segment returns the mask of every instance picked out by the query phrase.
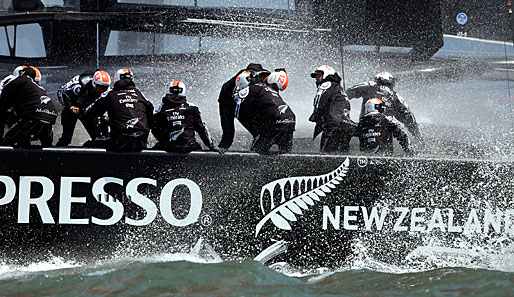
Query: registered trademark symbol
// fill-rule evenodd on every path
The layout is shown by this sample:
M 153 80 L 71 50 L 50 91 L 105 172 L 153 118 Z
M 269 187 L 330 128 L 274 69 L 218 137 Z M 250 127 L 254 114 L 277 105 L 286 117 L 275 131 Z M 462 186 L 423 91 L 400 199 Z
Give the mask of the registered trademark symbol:
M 361 167 L 366 167 L 368 163 L 368 161 L 366 157 L 359 157 L 357 161 L 358 166 Z
M 201 224 L 204 226 L 210 226 L 212 224 L 212 220 L 211 216 L 207 215 L 204 215 L 201 219 Z

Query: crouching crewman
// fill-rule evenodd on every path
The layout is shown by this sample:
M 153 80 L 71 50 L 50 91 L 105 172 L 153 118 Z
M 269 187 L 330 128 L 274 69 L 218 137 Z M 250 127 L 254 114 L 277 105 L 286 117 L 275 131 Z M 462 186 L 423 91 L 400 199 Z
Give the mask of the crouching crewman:
M 358 125 L 357 132 L 360 142 L 360 150 L 366 152 L 374 154 L 391 155 L 393 154 L 393 138 L 397 138 L 400 144 L 407 155 L 413 155 L 413 151 L 410 147 L 408 135 L 404 130 L 402 124 L 394 117 L 385 115 L 385 104 L 380 98 L 373 98 L 366 101 L 363 110 L 363 114 Z
M 151 132 L 159 142 L 153 148 L 171 152 L 182 153 L 188 153 L 195 150 L 202 150 L 201 145 L 195 140 L 195 132 L 197 132 L 203 142 L 211 151 L 215 151 L 222 154 L 222 151 L 215 147 L 207 129 L 201 118 L 200 112 L 198 107 L 186 101 L 186 87 L 184 83 L 180 81 L 172 81 L 169 86 L 168 93 L 162 98 L 162 102 L 154 116 L 155 124 Z
M 153 106 L 151 102 L 146 99 L 139 89 L 137 89 L 133 80 L 134 76 L 130 70 L 124 68 L 117 71 L 115 75 L 115 81 L 112 90 L 103 94 L 92 104 L 85 110 L 85 115 L 89 117 L 100 117 L 107 111 L 110 130 L 109 135 L 106 139 L 100 139 L 85 143 L 84 146 L 105 148 L 109 151 L 124 152 L 139 152 L 146 148 L 150 129 L 153 124 Z
M 0 119 L 5 119 L 7 110 L 13 106 L 17 121 L 11 126 L 0 143 L 3 146 L 14 146 L 23 148 L 27 148 L 31 146 L 31 140 L 40 140 L 42 147 L 48 147 L 52 145 L 53 137 L 53 125 L 55 124 L 57 115 L 57 109 L 51 98 L 47 96 L 45 89 L 37 83 L 42 78 L 39 70 L 33 66 L 22 68 L 18 76 L 5 85 L 0 96 Z
M 74 76 L 71 80 L 61 87 L 57 92 L 57 96 L 64 108 L 61 114 L 61 123 L 64 131 L 55 146 L 62 147 L 67 146 L 71 143 L 77 121 L 80 120 L 89 135 L 93 140 L 99 137 L 106 137 L 108 134 L 108 125 L 106 117 L 88 117 L 84 115 L 84 109 L 95 101 L 103 92 L 107 91 L 111 83 L 111 78 L 107 72 L 103 70 L 99 70 L 95 72 L 86 70 L 82 74 Z

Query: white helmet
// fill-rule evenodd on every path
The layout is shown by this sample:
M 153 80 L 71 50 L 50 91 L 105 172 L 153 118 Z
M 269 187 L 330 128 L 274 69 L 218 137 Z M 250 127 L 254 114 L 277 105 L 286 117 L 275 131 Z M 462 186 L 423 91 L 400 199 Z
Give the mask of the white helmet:
M 253 73 L 250 71 L 245 71 L 243 72 L 237 76 L 236 81 L 237 82 L 235 82 L 238 89 L 243 89 L 247 87 L 250 83 L 251 78 L 253 77 Z
M 28 67 L 29 67 L 35 71 L 35 76 L 33 79 L 39 84 L 41 80 L 41 74 L 38 68 L 37 68 L 33 66 L 20 65 L 14 69 L 13 74 L 15 76 L 19 76 L 23 74 Z
M 16 67 L 13 72 L 13 76 L 17 76 L 16 77 L 21 75 L 22 74 L 24 69 L 28 67 L 29 66 L 23 65 L 19 65 L 21 66 Z
M 337 72 L 332 67 L 325 65 L 321 65 L 320 67 L 319 65 L 316 69 L 311 75 L 312 78 L 316 78 L 317 74 L 321 74 L 324 76 L 321 78 L 326 79 L 328 75 L 333 75 Z
M 385 105 L 381 99 L 377 98 L 371 98 L 365 103 L 364 108 L 364 115 L 372 114 L 376 114 L 381 113 L 385 111 Z
M 276 72 L 273 72 L 268 76 L 267 81 L 268 84 L 276 84 L 279 89 L 279 90 L 284 91 L 287 87 L 289 83 L 289 78 L 288 74 L 284 71 L 280 71 Z
M 109 75 L 106 71 L 102 70 L 98 70 L 100 71 L 96 71 L 93 76 L 92 83 L 93 87 L 100 86 L 109 87 L 111 83 L 111 79 Z
M 131 79 L 132 81 L 134 78 L 133 74 L 129 69 L 125 68 L 122 68 L 117 71 L 115 75 L 115 82 L 116 82 L 122 79 L 127 78 Z
M 396 79 L 393 75 L 388 72 L 380 72 L 375 76 L 374 80 L 377 84 L 392 87 L 390 88 L 394 87 L 396 80 Z
M 180 81 L 174 80 L 169 85 L 169 93 L 171 94 L 175 94 L 183 96 L 185 96 L 186 92 L 186 87 L 184 83 Z

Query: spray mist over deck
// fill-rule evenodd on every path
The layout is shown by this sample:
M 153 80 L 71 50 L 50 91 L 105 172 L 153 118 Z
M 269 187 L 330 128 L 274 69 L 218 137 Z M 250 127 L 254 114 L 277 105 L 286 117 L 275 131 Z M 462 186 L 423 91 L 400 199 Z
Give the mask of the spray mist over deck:
M 445 36 L 445 42 L 453 47 L 447 51 L 445 46 L 433 57 L 426 61 L 413 61 L 407 51 L 401 48 L 380 48 L 361 46 L 346 46 L 342 56 L 340 48 L 321 35 L 312 37 L 284 39 L 282 33 L 275 39 L 260 39 L 255 35 L 234 38 L 220 37 L 204 37 L 199 40 L 203 46 L 198 55 L 192 55 L 182 59 L 157 58 L 146 63 L 137 62 L 132 65 L 100 65 L 111 73 L 120 67 L 130 67 L 136 75 L 136 84 L 157 108 L 171 80 L 182 80 L 187 86 L 187 96 L 189 101 L 199 106 L 204 120 L 217 142 L 221 137 L 217 98 L 222 84 L 250 63 L 261 63 L 265 69 L 285 68 L 290 76 L 290 86 L 281 94 L 297 116 L 295 138 L 299 140 L 295 152 L 318 152 L 318 140 L 310 142 L 314 126 L 308 119 L 313 109 L 312 102 L 316 89 L 315 82 L 309 75 L 317 66 L 325 64 L 334 67 L 344 78 L 343 85 L 347 88 L 358 83 L 371 80 L 378 72 L 387 71 L 400 78 L 395 89 L 405 100 L 417 118 L 422 133 L 429 144 L 421 154 L 440 157 L 499 157 L 512 155 L 511 141 L 513 122 L 512 113 L 511 80 L 514 75 L 509 73 L 511 67 L 504 60 L 512 55 L 512 44 L 503 44 L 496 42 L 493 55 L 485 51 L 483 44 L 489 45 L 490 41 L 475 41 L 470 45 L 468 40 L 456 40 L 450 36 Z M 236 137 L 233 149 L 247 151 L 252 140 L 250 134 L 236 121 Z M 353 99 L 351 117 L 357 123 L 359 116 L 361 99 Z M 80 145 L 88 139 L 83 129 L 76 129 L 75 145 Z M 353 139 L 351 152 L 358 153 L 358 141 Z M 62 83 L 66 83 L 67 77 L 61 77 Z

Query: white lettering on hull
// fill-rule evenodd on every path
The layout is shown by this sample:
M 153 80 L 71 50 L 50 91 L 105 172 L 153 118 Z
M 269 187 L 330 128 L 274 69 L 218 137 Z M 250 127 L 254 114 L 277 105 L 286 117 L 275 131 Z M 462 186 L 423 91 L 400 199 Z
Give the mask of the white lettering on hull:
M 391 211 L 385 207 L 372 207 L 370 213 L 365 206 L 358 207 L 356 206 L 343 206 L 337 205 L 332 208 L 327 205 L 323 206 L 322 221 L 322 230 L 332 229 L 337 230 L 341 230 L 341 219 L 343 223 L 342 229 L 347 230 L 352 230 L 381 231 L 387 228 L 387 223 L 392 224 L 391 230 L 395 232 L 429 232 L 436 231 L 446 233 L 460 233 L 464 234 L 477 233 L 482 233 L 486 234 L 492 232 L 499 234 L 503 233 L 507 235 L 514 236 L 514 226 L 513 222 L 514 210 L 510 209 L 503 211 L 498 209 L 494 210 L 487 208 L 483 210 L 472 208 L 467 213 L 463 213 L 460 217 L 461 227 L 456 223 L 454 210 L 449 208 L 445 209 L 434 208 L 433 211 L 427 207 L 419 208 L 396 207 Z M 364 222 L 363 226 L 350 223 L 362 220 Z
M 198 221 L 202 210 L 203 200 L 200 187 L 192 180 L 181 178 L 169 181 L 163 188 L 159 197 L 159 207 L 148 197 L 138 191 L 139 185 L 146 184 L 157 187 L 157 181 L 149 178 L 134 178 L 127 183 L 123 195 L 129 198 L 130 202 L 142 208 L 145 212 L 144 218 L 136 219 L 125 216 L 124 223 L 135 226 L 142 226 L 150 224 L 157 218 L 159 211 L 163 219 L 171 225 L 178 226 L 187 226 Z M 100 225 L 112 225 L 118 223 L 124 216 L 124 204 L 114 197 L 108 194 L 104 187 L 109 184 L 115 184 L 123 187 L 125 183 L 122 179 L 111 177 L 103 177 L 96 180 L 91 187 L 91 194 L 98 201 L 109 208 L 113 214 L 108 218 L 86 217 L 72 217 L 72 209 L 74 204 L 87 204 L 87 197 L 73 197 L 73 186 L 79 183 L 86 184 L 91 184 L 91 177 L 60 177 L 58 198 L 59 204 L 57 219 L 59 224 L 85 225 L 90 223 Z M 55 186 L 52 180 L 43 176 L 20 176 L 19 181 L 18 204 L 18 223 L 26 224 L 30 223 L 31 211 L 37 211 L 44 224 L 56 224 L 48 203 L 55 193 Z M 190 192 L 190 208 L 186 217 L 179 219 L 173 213 L 172 195 L 177 186 L 185 186 Z M 5 194 L 0 199 L 0 206 L 9 204 L 14 201 L 17 191 L 16 182 L 9 176 L 0 176 L 0 186 L 5 187 Z M 38 193 L 39 197 L 32 197 L 33 190 Z

